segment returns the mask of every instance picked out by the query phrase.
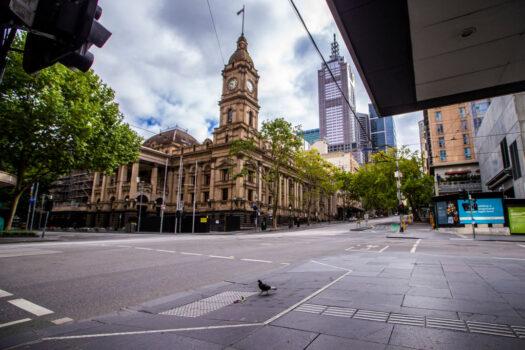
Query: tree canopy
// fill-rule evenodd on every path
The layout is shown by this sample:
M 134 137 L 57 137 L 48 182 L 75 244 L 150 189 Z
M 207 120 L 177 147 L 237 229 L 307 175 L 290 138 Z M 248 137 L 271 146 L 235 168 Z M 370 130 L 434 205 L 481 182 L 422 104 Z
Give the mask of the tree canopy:
M 51 181 L 76 169 L 111 172 L 119 165 L 135 161 L 138 155 L 142 139 L 124 123 L 118 104 L 114 101 L 115 95 L 113 90 L 101 81 L 99 77 L 92 71 L 85 73 L 74 72 L 58 64 L 48 68 L 34 75 L 27 75 L 22 68 L 22 58 L 19 53 L 11 52 L 3 82 L 0 86 L 0 169 L 16 174 L 18 182 L 13 191 L 12 208 L 7 228 L 10 228 L 20 195 L 36 181 Z M 23 38 L 18 38 L 14 46 L 22 46 Z

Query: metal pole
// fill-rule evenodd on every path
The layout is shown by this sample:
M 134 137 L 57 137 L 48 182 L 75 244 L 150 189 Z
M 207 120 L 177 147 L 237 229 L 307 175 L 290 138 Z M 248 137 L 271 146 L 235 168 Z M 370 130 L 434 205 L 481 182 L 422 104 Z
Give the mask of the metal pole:
M 33 183 L 31 187 L 30 194 L 28 209 L 26 223 L 26 227 L 25 225 L 26 230 L 29 228 L 29 224 L 31 213 L 32 204 L 33 194 L 35 187 L 35 183 Z
M 194 233 L 195 229 L 195 214 L 196 206 L 197 186 L 197 182 L 198 166 L 198 162 L 196 159 L 195 166 L 195 171 L 194 186 L 193 205 L 192 225 L 192 234 Z
M 396 182 L 397 192 L 398 204 L 398 208 L 401 208 L 402 203 L 401 192 L 401 182 L 400 177 L 401 179 L 401 174 L 399 168 L 399 163 L 397 155 L 397 149 L 396 151 Z M 399 212 L 400 228 L 400 232 L 404 232 L 403 225 L 403 214 Z
M 45 235 L 47 225 L 49 214 L 51 212 L 47 211 L 46 214 L 43 230 L 41 235 L 41 239 L 43 239 Z
M 163 223 L 165 207 L 165 200 L 166 190 L 167 176 L 168 162 L 168 158 L 166 158 L 165 167 L 164 179 L 163 190 L 162 202 L 161 211 L 160 230 L 160 234 L 162 234 L 163 230 Z
M 142 204 L 143 190 L 143 186 L 142 182 L 139 182 L 140 190 L 139 210 L 138 224 L 137 228 L 137 232 L 140 232 L 141 220 Z
M 473 215 L 473 209 L 472 196 L 468 191 L 469 205 L 471 217 L 471 221 L 472 229 L 473 238 L 474 240 L 476 239 L 475 232 L 475 223 Z
M 34 197 L 35 200 L 33 204 L 33 209 L 31 217 L 30 226 L 30 231 L 34 230 L 33 229 L 34 217 L 36 211 L 38 196 L 39 186 L 39 182 L 37 182 Z
M 181 190 L 182 170 L 183 172 L 182 165 L 183 167 L 182 152 L 181 154 L 179 164 L 178 182 L 177 186 L 176 209 L 177 214 L 180 210 L 180 194 Z M 173 233 L 177 233 L 178 229 L 179 220 L 176 213 L 175 220 L 175 232 Z

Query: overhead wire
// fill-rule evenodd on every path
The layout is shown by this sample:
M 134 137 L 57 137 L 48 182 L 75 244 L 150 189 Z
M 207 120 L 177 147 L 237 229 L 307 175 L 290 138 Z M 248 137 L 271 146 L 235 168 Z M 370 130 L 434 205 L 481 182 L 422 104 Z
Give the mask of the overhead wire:
M 209 0 L 206 0 L 210 15 L 212 25 L 218 45 L 219 51 L 223 65 L 225 65 L 225 60 L 222 51 L 222 49 L 219 38 L 218 31 L 217 31 L 213 15 L 211 7 L 210 2 Z

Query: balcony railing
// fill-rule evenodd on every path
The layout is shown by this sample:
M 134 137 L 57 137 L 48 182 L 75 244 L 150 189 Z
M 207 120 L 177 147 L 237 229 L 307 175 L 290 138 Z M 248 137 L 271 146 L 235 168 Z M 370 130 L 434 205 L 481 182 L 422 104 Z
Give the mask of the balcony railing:
M 480 182 L 458 181 L 453 182 L 442 182 L 438 184 L 438 188 L 439 194 L 459 192 L 463 190 L 471 192 L 479 192 L 483 189 Z

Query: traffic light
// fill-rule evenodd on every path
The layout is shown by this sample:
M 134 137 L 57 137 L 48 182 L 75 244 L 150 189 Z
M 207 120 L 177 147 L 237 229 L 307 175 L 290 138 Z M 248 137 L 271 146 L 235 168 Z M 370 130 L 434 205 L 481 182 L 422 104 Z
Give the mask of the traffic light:
M 112 34 L 98 22 L 102 12 L 97 0 L 58 0 L 56 1 L 40 1 L 37 8 L 31 30 L 27 35 L 23 63 L 24 70 L 28 73 L 33 73 L 59 62 L 70 68 L 76 68 L 86 73 L 94 62 L 94 56 L 88 49 L 93 45 L 101 48 Z

